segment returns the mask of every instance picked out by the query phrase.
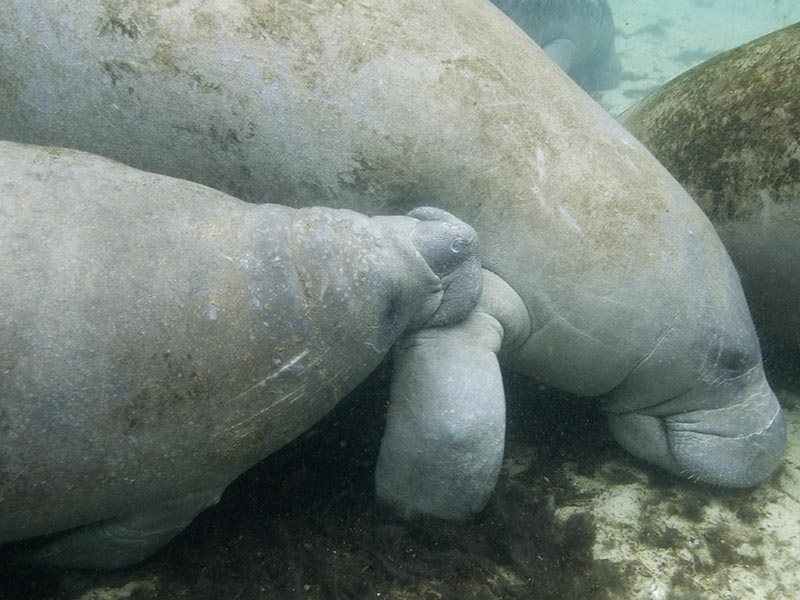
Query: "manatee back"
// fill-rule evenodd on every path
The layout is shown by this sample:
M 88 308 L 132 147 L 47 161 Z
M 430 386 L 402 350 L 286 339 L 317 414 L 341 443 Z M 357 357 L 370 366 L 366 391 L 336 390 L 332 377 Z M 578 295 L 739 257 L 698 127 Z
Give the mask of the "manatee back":
M 351 208 L 370 214 L 401 213 L 421 204 L 440 206 L 477 227 L 484 265 L 505 279 L 527 303 L 535 330 L 530 342 L 506 361 L 515 368 L 573 392 L 590 395 L 606 393 L 626 378 L 669 331 L 676 348 L 706 348 L 722 329 L 751 327 L 733 268 L 713 229 L 694 203 L 649 152 L 588 97 L 575 88 L 529 38 L 488 2 L 391 2 L 374 11 L 329 0 L 264 5 L 247 2 L 165 4 L 149 0 L 111 10 L 98 0 L 80 3 L 19 2 L 0 14 L 1 77 L 19 84 L 8 89 L 8 110 L 0 113 L 0 136 L 80 147 L 212 186 L 251 201 L 264 201 L 265 189 L 293 207 L 315 202 Z M 675 374 L 670 358 L 662 363 L 663 379 L 696 379 L 697 372 Z M 56 97 L 62 104 L 61 113 L 48 103 Z
M 108 517 L 198 490 L 222 487 L 245 469 L 307 429 L 373 369 L 408 322 L 413 305 L 401 291 L 422 299 L 438 281 L 409 243 L 405 250 L 372 225 L 372 219 L 347 211 L 297 210 L 275 205 L 249 205 L 201 185 L 138 171 L 108 160 L 78 152 L 1 143 L 0 249 L 2 296 L 0 300 L 0 418 L 0 494 L 9 510 L 0 511 L 0 541 L 37 535 Z M 393 297 L 400 306 L 386 316 Z

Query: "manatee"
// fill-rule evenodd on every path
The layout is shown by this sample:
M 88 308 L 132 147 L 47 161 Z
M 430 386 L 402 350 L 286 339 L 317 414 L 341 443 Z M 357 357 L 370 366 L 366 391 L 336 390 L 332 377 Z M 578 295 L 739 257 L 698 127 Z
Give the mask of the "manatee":
M 272 204 L 248 204 L 202 185 L 141 171 L 83 152 L 2 142 L 0 146 L 0 283 L 0 543 L 65 532 L 25 558 L 57 566 L 112 568 L 142 560 L 180 532 L 201 511 L 216 502 L 224 489 L 238 475 L 312 426 L 378 364 L 398 337 L 410 329 L 446 325 L 466 316 L 478 300 L 481 280 L 474 229 L 438 209 L 421 209 L 408 216 L 368 217 L 345 209 L 293 208 Z
M 484 270 L 480 296 L 476 307 L 462 320 L 442 326 L 417 329 L 404 336 L 395 347 L 389 406 L 375 474 L 377 496 L 385 503 L 403 513 L 419 513 L 446 519 L 463 519 L 484 509 L 496 485 L 504 454 L 505 420 L 505 397 L 498 353 L 512 351 L 530 335 L 530 319 L 523 301 L 509 285 L 494 273 Z
M 621 116 L 621 120 L 681 182 L 713 222 L 740 275 L 753 317 L 770 356 L 786 353 L 800 357 L 800 159 L 800 25 L 792 25 L 705 62 L 673 80 Z
M 588 91 L 614 89 L 619 83 L 621 72 L 621 64 L 615 48 L 615 28 L 612 12 L 606 0 L 491 0 L 536 42 L 571 78 Z
M 247 0 L 120 3 L 10 0 L 0 16 L 0 109 L 0 136 L 19 141 L 60 145 L 98 153 L 140 168 L 205 184 L 250 202 L 265 202 L 268 194 L 295 208 L 313 203 L 373 214 L 401 214 L 423 203 L 447 211 L 474 226 L 480 240 L 480 263 L 516 296 L 499 301 L 504 312 L 495 315 L 494 291 L 452 339 L 479 339 L 474 359 L 481 362 L 497 346 L 502 365 L 574 394 L 596 397 L 606 412 L 613 435 L 627 450 L 676 474 L 722 486 L 751 487 L 770 475 L 780 462 L 787 435 L 781 409 L 764 376 L 759 345 L 736 271 L 709 220 L 683 189 L 645 147 L 562 74 L 561 68 L 488 0 L 343 3 L 327 0 L 262 3 Z M 466 418 L 437 428 L 429 460 L 399 443 L 388 443 L 377 487 L 401 508 L 405 497 L 428 493 L 425 482 L 456 479 L 450 475 L 470 467 L 453 459 L 462 433 L 474 441 Z M 431 420 L 414 414 L 423 398 L 393 398 L 391 440 L 419 440 L 426 432 L 414 428 Z M 439 506 L 447 496 L 445 485 L 417 504 Z M 424 464 L 406 480 L 401 462 L 420 459 Z M 511 315 L 510 331 L 524 333 L 507 344 L 503 315 Z M 425 359 L 412 362 L 406 373 L 418 369 Z

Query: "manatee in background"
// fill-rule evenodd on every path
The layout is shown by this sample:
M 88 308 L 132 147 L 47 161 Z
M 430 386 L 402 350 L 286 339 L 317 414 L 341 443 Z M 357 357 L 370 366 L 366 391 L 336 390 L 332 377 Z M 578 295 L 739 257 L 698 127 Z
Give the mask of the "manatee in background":
M 707 61 L 670 82 L 622 115 L 621 120 L 683 184 L 711 219 L 738 269 L 751 311 L 766 348 L 776 354 L 787 351 L 800 357 L 800 23 L 766 36 Z
M 480 274 L 474 230 L 440 210 L 424 209 L 412 212 L 424 220 L 402 216 L 370 218 L 351 211 L 244 203 L 206 186 L 144 172 L 83 152 L 1 142 L 0 147 L 0 373 L 0 543 L 69 530 L 28 558 L 47 564 L 78 567 L 119 567 L 145 558 L 186 527 L 196 514 L 217 501 L 222 491 L 238 475 L 312 426 L 375 368 L 398 337 L 409 329 L 452 323 L 466 315 L 478 299 Z
M 573 79 L 587 91 L 613 89 L 620 83 L 621 67 L 615 46 L 615 27 L 611 10 L 606 0 L 490 0 L 505 13 L 537 43 Z
M 27 142 L 57 144 L 93 151 L 135 166 L 203 183 L 256 203 L 275 198 L 295 207 L 309 203 L 345 207 L 373 214 L 402 213 L 422 203 L 442 208 L 473 225 L 481 240 L 481 263 L 519 297 L 501 306 L 524 306 L 526 323 L 510 308 L 519 337 L 499 351 L 505 365 L 572 393 L 599 397 L 616 439 L 631 452 L 683 476 L 725 486 L 754 486 L 778 466 L 786 442 L 781 409 L 763 374 L 759 346 L 737 274 L 710 222 L 683 189 L 637 140 L 564 77 L 562 70 L 488 0 L 343 3 L 327 0 L 262 3 L 247 0 L 119 3 L 11 0 L 0 14 L 0 46 L 0 136 Z M 492 345 L 491 330 L 503 337 L 506 331 L 492 309 L 479 337 Z M 410 481 L 391 497 L 425 496 L 427 488 Z M 415 424 L 411 397 L 396 429 L 407 433 Z M 455 448 L 463 430 L 456 426 L 439 448 Z

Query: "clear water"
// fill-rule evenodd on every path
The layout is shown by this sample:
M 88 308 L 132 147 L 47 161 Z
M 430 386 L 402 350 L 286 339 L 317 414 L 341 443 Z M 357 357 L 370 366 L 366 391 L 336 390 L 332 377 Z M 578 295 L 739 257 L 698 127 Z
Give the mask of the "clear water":
M 598 98 L 601 104 L 613 114 L 618 114 L 673 77 L 713 56 L 800 20 L 800 0 L 607 0 L 613 11 L 617 31 L 616 46 L 624 70 L 619 88 L 604 92 Z

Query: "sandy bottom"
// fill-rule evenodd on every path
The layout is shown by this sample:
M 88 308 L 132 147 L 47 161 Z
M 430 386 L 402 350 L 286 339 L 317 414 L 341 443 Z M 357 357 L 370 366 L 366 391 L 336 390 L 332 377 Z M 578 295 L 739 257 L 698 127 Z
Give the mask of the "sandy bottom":
M 580 507 L 567 506 L 557 509 L 557 517 L 563 520 L 578 512 L 588 511 L 595 519 L 597 535 L 592 552 L 594 560 L 613 568 L 620 575 L 625 598 L 632 600 L 662 600 L 684 598 L 766 600 L 794 599 L 800 589 L 800 407 L 800 394 L 782 397 L 793 407 L 787 410 L 789 446 L 783 466 L 773 478 L 752 492 L 721 492 L 685 485 L 676 485 L 665 488 L 652 485 L 646 471 L 624 459 L 612 459 L 590 476 L 580 475 L 577 465 L 565 465 L 566 479 L 586 494 L 588 505 Z
M 608 0 L 613 10 L 617 32 L 616 43 L 623 69 L 622 81 L 618 88 L 598 94 L 596 98 L 612 114 L 617 115 L 645 96 L 677 75 L 713 56 L 785 26 L 800 21 L 800 2 L 795 0 L 642 0 Z

